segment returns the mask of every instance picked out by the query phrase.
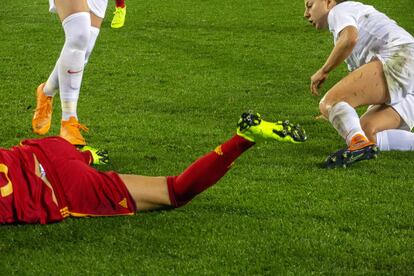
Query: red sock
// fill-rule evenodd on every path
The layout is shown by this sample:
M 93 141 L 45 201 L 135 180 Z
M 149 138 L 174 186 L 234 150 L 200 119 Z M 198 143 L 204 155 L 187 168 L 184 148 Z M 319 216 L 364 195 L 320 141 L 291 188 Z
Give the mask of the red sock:
M 124 0 L 116 0 L 116 7 L 124 8 L 125 7 L 125 3 Z
M 169 176 L 167 180 L 169 195 L 173 207 L 179 207 L 187 203 L 198 194 L 205 190 L 217 182 L 230 168 L 233 162 L 245 151 L 255 144 L 237 135 L 235 135 L 229 140 L 219 146 L 213 151 L 205 155 L 197 160 L 192 164 L 182 173 L 178 176 Z

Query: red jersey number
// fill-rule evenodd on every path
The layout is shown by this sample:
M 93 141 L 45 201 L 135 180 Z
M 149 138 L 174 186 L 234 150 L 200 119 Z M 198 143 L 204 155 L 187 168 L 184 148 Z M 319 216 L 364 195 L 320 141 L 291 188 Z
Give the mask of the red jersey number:
M 1 196 L 4 197 L 6 197 L 12 194 L 13 192 L 13 187 L 12 183 L 9 178 L 8 173 L 8 168 L 5 164 L 1 163 L 0 164 L 0 173 L 4 174 L 5 178 L 7 182 L 5 185 L 0 187 Z M 0 184 L 1 186 L 3 183 Z

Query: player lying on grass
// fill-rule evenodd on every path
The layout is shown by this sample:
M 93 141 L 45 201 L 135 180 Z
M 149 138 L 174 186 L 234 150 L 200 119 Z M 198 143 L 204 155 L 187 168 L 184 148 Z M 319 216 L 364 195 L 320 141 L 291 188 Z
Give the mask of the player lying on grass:
M 370 159 L 376 156 L 379 150 L 414 150 L 414 134 L 410 132 L 414 125 L 414 37 L 407 32 L 384 14 L 379 12 L 373 7 L 358 2 L 339 0 L 305 0 L 305 17 L 317 29 L 329 28 L 333 35 L 335 46 L 324 64 L 311 78 L 311 91 L 314 95 L 318 95 L 318 89 L 327 78 L 329 73 L 345 60 L 351 72 L 328 91 L 320 102 L 320 110 L 323 116 L 328 119 L 341 136 L 346 140 L 348 147 L 340 150 L 327 158 L 325 167 L 347 166 L 357 161 Z M 355 107 L 370 105 L 366 113 L 359 119 Z
M 197 195 L 217 182 L 230 168 L 233 162 L 245 151 L 261 140 L 274 140 L 282 142 L 300 143 L 306 141 L 306 134 L 299 125 L 293 125 L 288 122 L 271 123 L 262 120 L 258 114 L 244 113 L 238 123 L 237 134 L 227 141 L 197 160 L 178 176 L 154 177 L 118 174 L 114 172 L 100 172 L 88 165 L 92 163 L 106 162 L 107 154 L 92 149 L 81 151 L 60 137 L 26 140 L 21 145 L 8 150 L 0 150 L 0 223 L 47 223 L 60 221 L 67 217 L 129 215 L 137 211 L 182 207 Z

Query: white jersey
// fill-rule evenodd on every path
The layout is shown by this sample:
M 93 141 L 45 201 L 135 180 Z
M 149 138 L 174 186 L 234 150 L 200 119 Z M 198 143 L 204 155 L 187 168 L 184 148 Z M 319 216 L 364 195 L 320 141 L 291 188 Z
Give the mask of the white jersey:
M 350 56 L 346 60 L 349 70 L 352 71 L 369 62 L 375 57 L 382 56 L 388 56 L 388 53 L 394 48 L 406 44 L 414 44 L 414 39 L 412 35 L 399 26 L 392 20 L 384 14 L 376 10 L 374 7 L 357 2 L 352 1 L 348 1 L 339 4 L 330 10 L 328 17 L 329 30 L 333 33 L 335 45 L 339 37 L 339 33 L 347 26 L 353 26 L 357 28 L 359 35 L 358 41 Z

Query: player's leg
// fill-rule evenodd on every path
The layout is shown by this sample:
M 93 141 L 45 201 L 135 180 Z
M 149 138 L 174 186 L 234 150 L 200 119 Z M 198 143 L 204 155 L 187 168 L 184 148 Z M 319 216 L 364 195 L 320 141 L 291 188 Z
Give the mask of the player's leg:
M 367 111 L 360 119 L 362 128 L 368 139 L 373 142 L 377 142 L 376 135 L 380 132 L 391 129 L 399 129 L 403 122 L 401 116 L 390 106 L 384 104 L 382 105 L 376 105 L 371 107 Z
M 54 70 L 45 86 L 39 86 L 37 93 L 37 107 L 32 121 L 33 131 L 39 134 L 44 134 L 48 132 L 50 126 L 52 97 L 57 87 L 60 88 L 62 104 L 62 116 L 63 120 L 73 117 L 76 118 L 76 108 L 79 91 L 83 73 L 84 61 L 87 45 L 89 38 L 89 30 L 91 23 L 88 6 L 85 0 L 55 0 L 53 3 L 61 21 L 65 34 L 65 42 L 59 58 Z
M 372 104 L 382 104 L 388 102 L 390 98 L 387 85 L 385 78 L 382 64 L 378 59 L 362 66 L 358 69 L 352 72 L 331 88 L 323 98 L 320 103 L 320 112 L 331 122 L 333 126 L 346 141 L 350 147 L 353 143 L 352 138 L 361 136 L 366 140 L 366 135 L 362 129 L 358 115 L 355 110 L 356 107 Z M 355 142 L 360 142 L 357 138 Z
M 66 139 L 73 144 L 78 145 L 85 145 L 86 142 L 79 130 L 87 130 L 87 128 L 79 123 L 77 117 L 77 103 L 79 95 L 81 79 L 80 77 L 79 86 L 68 93 L 65 93 L 60 86 L 62 111 L 62 122 L 60 136 Z M 87 32 L 88 36 L 82 57 L 82 64 L 83 68 L 79 75 L 82 75 L 85 64 L 88 60 L 99 34 L 99 29 L 104 18 L 107 5 L 107 0 L 87 0 L 88 9 L 90 10 L 89 19 L 90 22 L 84 31 Z M 59 83 L 61 83 L 60 76 L 59 77 Z
M 120 175 L 135 201 L 138 210 L 152 210 L 167 207 L 165 206 L 179 207 L 187 203 L 193 198 L 219 181 L 227 172 L 238 157 L 255 144 L 255 142 L 263 140 L 273 140 L 285 142 L 298 143 L 306 140 L 306 136 L 303 130 L 300 126 L 290 124 L 286 122 L 274 123 L 267 122 L 261 119 L 259 115 L 255 114 L 243 114 L 238 125 L 237 134 L 227 141 L 194 162 L 178 176 L 162 177 L 155 178 L 151 177 L 124 175 Z
M 95 44 L 100 32 L 100 28 L 103 20 L 104 19 L 100 17 L 91 12 L 91 20 L 90 33 L 90 37 L 87 48 L 85 56 L 85 65 L 88 63 L 89 59 L 90 56 L 94 48 Z
M 178 176 L 170 177 L 160 177 L 156 178 L 140 176 L 120 175 L 135 201 L 138 210 L 150 210 L 162 208 L 168 206 L 179 207 L 187 203 L 198 194 L 215 184 L 230 168 L 233 162 L 246 150 L 255 144 L 237 135 L 235 136 L 212 151 L 198 159 L 186 169 L 183 173 Z
M 123 0 L 116 0 L 114 15 L 113 20 L 112 18 L 111 27 L 114 28 L 120 28 L 124 26 L 126 14 L 126 8 L 125 1 Z
M 361 124 L 365 132 L 371 141 L 375 141 L 381 151 L 399 150 L 402 151 L 410 151 L 414 150 L 414 134 L 410 130 L 410 126 L 407 125 L 401 116 L 397 111 L 398 110 L 406 110 L 405 106 L 410 104 L 410 102 L 405 100 L 395 106 L 395 108 L 387 105 L 375 106 L 369 109 L 361 118 Z M 404 107 L 400 109 L 399 106 L 404 106 Z M 405 116 L 410 116 L 409 114 L 405 114 Z
M 92 12 L 90 12 L 91 18 L 90 37 L 88 43 L 87 50 L 85 56 L 85 65 L 86 65 L 95 45 L 96 40 L 99 35 L 100 29 L 103 19 L 102 17 L 96 15 Z M 56 93 L 59 87 L 58 78 L 58 69 L 57 65 L 59 61 L 59 59 L 55 65 L 55 66 L 46 83 L 41 84 L 42 90 L 46 96 L 53 97 Z M 103 10 L 106 9 L 106 5 L 105 8 L 102 8 Z
M 163 209 L 168 207 L 172 205 L 169 197 L 167 181 L 167 177 L 154 177 L 135 175 L 119 174 L 119 176 L 125 185 L 131 196 L 134 199 L 137 210 L 141 211 Z
M 372 104 L 383 104 L 389 101 L 390 97 L 382 63 L 378 59 L 366 64 L 352 72 L 329 90 L 320 103 L 320 112 L 327 118 L 338 132 L 347 142 L 348 148 L 342 149 L 328 156 L 325 162 L 325 167 L 329 168 L 341 166 L 345 167 L 355 162 L 375 158 L 378 153 L 378 149 L 374 142 L 369 141 L 365 133 L 362 128 L 361 123 L 355 108 L 360 106 Z
M 91 19 L 90 38 L 89 40 L 85 58 L 85 64 L 87 63 L 95 45 L 98 36 L 100 31 L 101 25 L 105 16 L 108 1 L 106 0 L 87 0 L 90 9 Z
M 58 14 L 61 19 L 65 34 L 65 43 L 59 58 L 58 69 L 58 74 L 60 95 L 62 111 L 62 123 L 60 135 L 71 143 L 77 145 L 85 145 L 86 143 L 79 130 L 83 127 L 78 123 L 77 110 L 77 106 L 80 90 L 84 69 L 84 62 L 87 48 L 90 36 L 90 32 L 91 20 L 88 6 L 85 0 L 55 0 L 56 7 Z

